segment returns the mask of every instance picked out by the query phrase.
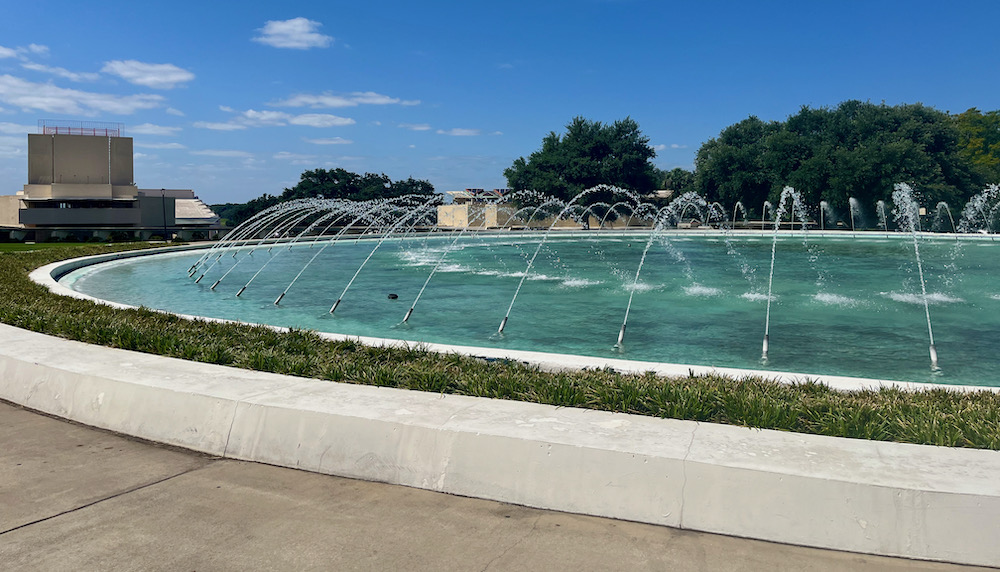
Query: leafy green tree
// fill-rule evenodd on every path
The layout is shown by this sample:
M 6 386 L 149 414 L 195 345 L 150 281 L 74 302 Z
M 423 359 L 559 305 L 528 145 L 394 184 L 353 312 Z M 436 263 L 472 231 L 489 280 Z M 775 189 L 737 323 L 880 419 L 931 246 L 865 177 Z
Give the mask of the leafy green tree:
M 297 199 L 312 198 L 343 199 L 361 201 L 383 198 L 390 198 L 413 194 L 431 195 L 435 193 L 433 185 L 427 181 L 410 178 L 394 182 L 384 174 L 367 173 L 361 175 L 340 168 L 330 170 L 322 169 L 309 170 L 302 173 L 299 183 L 291 188 L 286 188 L 280 196 L 266 194 L 242 204 L 234 204 L 216 205 L 212 207 L 219 216 L 225 219 L 232 225 L 237 225 L 264 210 L 281 202 Z
M 983 113 L 976 108 L 970 108 L 966 112 L 953 116 L 959 135 L 960 154 L 972 163 L 973 167 L 982 178 L 988 183 L 1000 183 L 1000 111 L 995 110 Z
M 700 147 L 696 157 L 695 188 L 710 201 L 718 201 L 728 205 L 741 200 L 747 209 L 753 210 L 767 200 L 771 191 L 780 185 L 779 179 L 766 165 L 765 154 L 766 150 L 765 143 L 767 138 L 781 129 L 777 122 L 764 122 L 753 115 L 745 120 L 724 129 L 718 138 L 711 139 Z
M 857 101 L 846 101 L 834 108 L 803 108 L 784 122 L 765 123 L 753 116 L 725 129 L 718 138 L 706 142 L 699 151 L 696 161 L 696 188 L 711 199 L 731 204 L 740 199 L 747 208 L 757 211 L 764 200 L 777 201 L 784 185 L 791 185 L 799 191 L 807 204 L 815 206 L 824 200 L 838 209 L 845 210 L 851 197 L 866 205 L 890 198 L 894 183 L 909 182 L 922 193 L 924 202 L 932 204 L 942 200 L 958 205 L 981 188 L 983 178 L 960 152 L 960 131 L 948 114 L 920 104 L 889 106 Z
M 678 167 L 670 170 L 661 170 L 657 169 L 658 190 L 668 190 L 673 191 L 673 196 L 678 196 L 688 191 L 694 190 L 695 180 L 694 172 L 683 169 Z
M 542 147 L 527 158 L 518 158 L 504 173 L 510 188 L 514 190 L 534 190 L 568 201 L 582 191 L 601 184 L 617 186 L 643 194 L 654 190 L 657 185 L 656 169 L 650 161 L 655 156 L 655 152 L 635 121 L 628 117 L 608 125 L 576 116 L 566 127 L 566 133 L 562 135 L 552 132 L 543 138 Z M 584 199 L 585 204 L 610 200 L 607 196 L 597 193 Z

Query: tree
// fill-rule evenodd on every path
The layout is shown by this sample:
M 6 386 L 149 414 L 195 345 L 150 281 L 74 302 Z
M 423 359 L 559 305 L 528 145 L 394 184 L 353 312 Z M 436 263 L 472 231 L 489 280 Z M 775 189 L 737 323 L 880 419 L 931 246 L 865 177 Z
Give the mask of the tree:
M 973 169 L 988 183 L 1000 183 L 1000 111 L 990 111 L 982 114 L 977 108 L 971 108 L 964 113 L 953 116 L 954 121 L 959 133 L 959 142 L 960 154 L 972 163 Z
M 694 190 L 695 181 L 693 172 L 678 167 L 668 171 L 657 169 L 656 173 L 659 189 L 672 191 L 674 196 L 678 196 L 688 191 Z
M 642 135 L 636 122 L 628 117 L 608 125 L 577 117 L 568 124 L 564 135 L 551 132 L 543 138 L 542 147 L 527 158 L 518 158 L 504 173 L 510 188 L 514 190 L 535 190 L 568 201 L 584 190 L 602 184 L 625 188 L 641 193 L 648 193 L 657 187 L 656 169 L 649 160 L 656 156 L 648 138 Z M 584 204 L 609 200 L 607 196 L 597 193 L 584 199 Z
M 776 201 L 785 185 L 795 186 L 809 206 L 824 200 L 839 210 L 848 209 L 849 197 L 870 205 L 890 199 L 894 183 L 907 182 L 920 191 L 925 202 L 932 204 L 942 200 L 955 204 L 981 189 L 983 178 L 960 152 L 960 130 L 948 114 L 920 104 L 889 106 L 857 101 L 845 101 L 833 109 L 804 107 L 784 122 L 765 123 L 753 116 L 725 129 L 718 138 L 705 142 L 696 158 L 696 188 L 710 199 L 732 204 L 739 199 L 748 208 L 755 211 L 765 200 Z
M 264 210 L 281 202 L 298 199 L 311 198 L 342 199 L 360 201 L 384 198 L 390 198 L 413 194 L 426 195 L 433 195 L 435 191 L 433 185 L 427 181 L 410 178 L 394 182 L 384 174 L 367 173 L 360 175 L 340 168 L 330 170 L 322 169 L 309 170 L 302 173 L 298 184 L 291 188 L 286 188 L 280 196 L 266 194 L 242 204 L 213 205 L 215 212 L 235 226 Z

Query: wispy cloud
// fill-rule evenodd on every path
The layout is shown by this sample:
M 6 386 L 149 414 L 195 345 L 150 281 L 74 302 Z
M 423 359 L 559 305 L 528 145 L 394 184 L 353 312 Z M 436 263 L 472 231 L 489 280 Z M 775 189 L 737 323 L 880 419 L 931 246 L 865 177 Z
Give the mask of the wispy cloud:
M 247 128 L 246 125 L 231 123 L 207 122 L 196 122 L 192 124 L 196 128 L 223 131 L 229 131 L 242 130 Z
M 25 125 L 6 122 L 0 122 L 0 133 L 11 134 L 22 134 L 33 133 L 37 131 L 37 127 L 32 125 Z
M 11 48 L 0 46 L 0 59 L 17 58 L 26 59 L 27 54 L 33 54 L 43 56 L 48 55 L 49 49 L 47 46 L 35 44 L 30 44 L 26 47 L 20 46 L 15 48 Z
M 454 136 L 477 136 L 481 134 L 481 130 L 477 129 L 455 128 L 447 130 L 437 130 L 436 133 L 445 135 Z
M 168 143 L 147 143 L 135 142 L 134 146 L 139 148 L 158 149 L 184 149 L 187 147 L 182 144 L 174 142 Z
M 397 105 L 411 106 L 420 104 L 420 100 L 406 100 L 368 91 L 370 92 L 354 92 L 346 94 L 337 94 L 330 92 L 326 92 L 319 94 L 296 94 L 286 99 L 277 101 L 269 105 L 277 107 L 308 107 L 317 109 L 324 108 L 333 108 L 354 107 L 360 105 Z
M 420 124 L 400 123 L 398 127 L 415 131 L 427 131 L 431 129 L 431 125 L 424 123 L 425 124 Z
M 246 151 L 236 150 L 217 150 L 209 149 L 207 150 L 199 150 L 189 152 L 193 155 L 230 158 L 249 158 L 254 157 L 252 153 Z
M 140 94 L 124 96 L 89 92 L 59 87 L 46 83 L 36 83 L 5 74 L 0 76 L 0 102 L 18 107 L 24 111 L 40 111 L 73 115 L 93 116 L 102 113 L 129 115 L 139 110 L 159 107 L 163 100 L 162 96 L 151 94 Z
M 287 161 L 295 165 L 301 165 L 316 163 L 316 156 L 312 155 L 298 154 L 282 151 L 272 156 L 275 160 Z
M 156 89 L 172 89 L 195 78 L 193 73 L 172 64 L 157 64 L 140 62 L 135 60 L 113 60 L 105 63 L 101 71 L 109 74 L 118 76 L 133 84 L 140 85 Z
M 84 72 L 73 72 L 60 67 L 53 67 L 31 62 L 21 63 L 22 67 L 29 70 L 46 73 L 75 82 L 96 81 L 100 77 L 98 73 Z
M 165 110 L 168 114 L 181 117 L 185 116 L 184 112 L 181 111 L 174 108 L 168 108 Z
M 333 145 L 352 144 L 353 141 L 339 137 L 334 137 L 332 138 L 324 138 L 314 139 L 304 138 L 303 140 L 309 143 L 320 145 Z
M 333 37 L 322 34 L 318 31 L 322 24 L 303 17 L 299 17 L 282 21 L 267 21 L 263 28 L 257 30 L 261 34 L 251 39 L 256 42 L 278 48 L 300 49 L 304 50 L 316 47 L 327 47 L 334 41 Z
M 293 116 L 288 119 L 288 123 L 295 125 L 308 126 L 322 128 L 351 125 L 355 123 L 353 119 L 327 114 L 303 114 L 301 115 Z
M 180 127 L 176 127 L 162 126 L 149 123 L 143 123 L 129 128 L 129 131 L 136 134 L 147 135 L 165 135 L 170 136 L 175 135 L 182 130 Z
M 297 115 L 279 111 L 250 109 L 240 112 L 224 106 L 220 108 L 224 111 L 238 114 L 229 121 L 223 123 L 195 122 L 194 127 L 217 130 L 238 130 L 253 127 L 294 125 L 324 128 L 351 125 L 356 123 L 354 119 L 328 114 L 303 114 Z

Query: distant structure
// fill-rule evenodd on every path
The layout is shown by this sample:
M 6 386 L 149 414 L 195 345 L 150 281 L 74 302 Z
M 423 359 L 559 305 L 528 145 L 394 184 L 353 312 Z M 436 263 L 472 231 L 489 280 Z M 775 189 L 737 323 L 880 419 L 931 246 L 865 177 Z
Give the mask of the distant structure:
M 210 238 L 220 230 L 219 217 L 190 190 L 162 189 L 139 189 L 133 181 L 133 139 L 124 135 L 124 124 L 118 123 L 53 121 L 41 120 L 38 134 L 28 134 L 28 180 L 21 191 L 9 196 L 0 196 L 0 238 L 42 241 L 58 238 L 85 240 L 92 238 L 148 239 L 155 236 L 163 238 Z
M 510 189 L 493 189 L 489 191 L 478 188 L 469 188 L 462 191 L 446 191 L 452 198 L 452 204 L 438 206 L 438 226 L 446 228 L 496 228 L 506 223 L 507 219 L 501 212 L 500 207 Z

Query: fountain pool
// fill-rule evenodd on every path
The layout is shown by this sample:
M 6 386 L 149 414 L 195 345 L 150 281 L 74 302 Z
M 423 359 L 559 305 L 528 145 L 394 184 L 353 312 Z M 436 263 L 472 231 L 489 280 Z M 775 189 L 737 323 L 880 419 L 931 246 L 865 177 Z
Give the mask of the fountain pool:
M 663 232 L 655 236 L 637 280 L 635 272 L 650 235 L 648 231 L 554 231 L 543 243 L 542 233 L 518 232 L 414 235 L 386 240 L 372 256 L 375 238 L 340 240 L 316 256 L 323 242 L 242 249 L 221 257 L 204 281 L 196 284 L 186 272 L 204 252 L 144 256 L 82 268 L 63 277 L 60 282 L 82 293 L 102 299 L 174 312 L 372 337 L 760 370 L 773 233 Z M 928 362 L 924 298 L 909 233 L 859 232 L 855 236 L 806 232 L 779 232 L 776 244 L 769 325 L 768 370 L 919 382 L 1000 386 L 1000 286 L 995 286 L 998 248 L 989 238 L 921 235 L 919 244 L 940 369 L 933 372 Z M 523 277 L 523 283 L 502 335 L 496 329 Z M 330 309 L 365 259 L 371 257 L 332 315 Z M 276 306 L 275 299 L 313 256 L 315 260 Z M 621 345 L 616 343 L 631 294 L 628 328 Z M 526 261 L 539 252 L 526 277 Z M 213 282 L 228 272 L 228 277 L 213 290 Z M 236 293 L 253 278 L 251 285 L 237 298 Z

